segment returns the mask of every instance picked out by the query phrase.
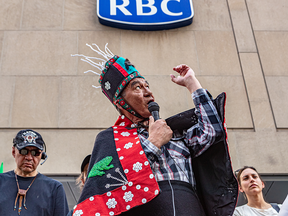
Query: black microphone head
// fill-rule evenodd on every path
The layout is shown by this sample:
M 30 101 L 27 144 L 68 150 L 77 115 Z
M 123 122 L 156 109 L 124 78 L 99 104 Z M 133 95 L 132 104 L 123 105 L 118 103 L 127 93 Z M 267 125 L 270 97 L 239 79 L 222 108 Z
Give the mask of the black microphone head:
M 151 114 L 153 111 L 158 111 L 158 113 L 160 108 L 159 105 L 155 102 L 150 102 L 148 105 L 148 109 Z
M 42 154 L 41 159 L 45 160 L 48 156 L 47 156 L 46 152 L 42 152 Z

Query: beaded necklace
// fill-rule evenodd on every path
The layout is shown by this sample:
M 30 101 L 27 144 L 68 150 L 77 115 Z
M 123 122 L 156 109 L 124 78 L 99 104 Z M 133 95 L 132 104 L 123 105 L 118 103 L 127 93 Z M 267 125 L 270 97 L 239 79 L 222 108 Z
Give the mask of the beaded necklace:
M 37 172 L 37 174 L 32 181 L 26 190 L 22 189 L 19 188 L 19 185 L 16 173 L 14 172 L 15 173 L 15 177 L 18 189 L 18 192 L 15 200 L 14 207 L 14 211 L 16 210 L 16 206 L 18 199 L 19 196 L 19 204 L 18 213 L 20 216 L 20 214 L 22 207 L 22 203 L 24 197 L 24 203 L 23 205 L 25 209 L 27 209 L 26 206 L 26 195 L 31 186 L 36 178 L 38 174 Z

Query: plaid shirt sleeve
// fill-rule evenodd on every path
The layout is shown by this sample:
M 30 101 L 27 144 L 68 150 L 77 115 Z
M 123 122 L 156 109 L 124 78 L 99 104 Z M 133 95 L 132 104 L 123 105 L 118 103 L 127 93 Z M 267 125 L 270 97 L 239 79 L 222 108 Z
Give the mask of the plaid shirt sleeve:
M 154 163 L 155 161 L 159 160 L 162 154 L 162 151 L 148 140 L 144 135 L 140 134 L 139 133 L 139 137 L 144 151 L 145 152 L 148 159 L 150 163 Z
M 195 113 L 198 118 L 198 123 L 189 128 L 186 135 L 185 140 L 187 146 L 189 147 L 192 154 L 191 157 L 196 157 L 200 155 L 207 149 L 211 146 L 217 137 L 222 137 L 224 133 L 221 120 L 215 107 L 213 103 L 206 90 L 202 89 L 199 89 L 192 93 L 192 98 L 195 105 Z

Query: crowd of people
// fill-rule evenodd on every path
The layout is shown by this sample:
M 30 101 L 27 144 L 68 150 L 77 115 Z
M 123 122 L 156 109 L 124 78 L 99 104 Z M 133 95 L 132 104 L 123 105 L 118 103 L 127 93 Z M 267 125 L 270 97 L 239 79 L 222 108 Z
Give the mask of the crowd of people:
M 193 70 L 189 66 L 182 64 L 173 69 L 179 76 L 170 75 L 171 81 L 177 85 L 185 87 L 191 95 L 195 108 L 171 117 L 166 120 L 159 118 L 158 108 L 148 82 L 128 59 L 114 55 L 109 51 L 101 53 L 106 64 L 100 64 L 102 71 L 99 81 L 103 92 L 121 114 L 113 126 L 102 131 L 97 136 L 92 153 L 85 157 L 81 165 L 81 173 L 77 181 L 81 191 L 81 195 L 76 206 L 69 210 L 64 189 L 61 183 L 38 172 L 37 168 L 41 160 L 47 160 L 46 146 L 42 136 L 36 131 L 29 129 L 19 131 L 13 140 L 12 155 L 15 159 L 16 166 L 14 170 L 0 174 L 0 215 L 43 216 L 91 216 L 111 215 L 134 216 L 221 216 L 225 215 L 242 216 L 277 215 L 280 210 L 279 206 L 265 202 L 262 190 L 266 186 L 256 169 L 252 167 L 244 167 L 237 172 L 237 180 L 232 169 L 228 152 L 224 113 L 226 95 L 222 94 L 213 99 L 209 92 L 202 87 Z M 236 207 L 238 191 L 243 193 L 247 200 L 247 204 Z

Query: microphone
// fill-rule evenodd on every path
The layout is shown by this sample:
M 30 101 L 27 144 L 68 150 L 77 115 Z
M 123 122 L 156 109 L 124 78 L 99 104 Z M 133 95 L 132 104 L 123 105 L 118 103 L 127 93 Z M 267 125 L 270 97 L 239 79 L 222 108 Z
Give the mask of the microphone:
M 149 111 L 152 115 L 155 121 L 159 119 L 160 119 L 159 114 L 159 109 L 160 109 L 159 105 L 155 102 L 150 102 L 148 105 L 148 109 Z
M 47 152 L 42 152 L 42 157 L 40 158 L 45 160 L 41 163 L 39 164 L 42 165 L 43 165 L 46 160 L 47 160 L 48 156 L 46 153 Z

